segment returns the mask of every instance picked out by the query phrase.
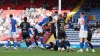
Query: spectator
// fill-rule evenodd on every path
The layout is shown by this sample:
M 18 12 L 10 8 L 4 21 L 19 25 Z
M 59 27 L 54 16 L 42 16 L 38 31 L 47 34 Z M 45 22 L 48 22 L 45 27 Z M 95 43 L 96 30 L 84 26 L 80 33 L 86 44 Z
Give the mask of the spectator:
M 4 0 L 1 0 L 0 2 L 0 6 L 4 5 Z
M 12 0 L 12 4 L 15 5 L 16 4 L 16 0 Z
M 53 0 L 52 5 L 52 7 L 55 7 L 56 6 L 56 2 L 57 1 Z
M 47 9 L 49 9 L 49 4 L 47 2 L 45 5 L 46 10 Z
M 10 10 L 10 7 L 7 7 L 7 10 Z
M 75 31 L 79 31 L 79 27 L 75 27 L 74 31 L 75 29 Z
M 93 16 L 91 14 L 87 15 L 89 16 L 89 20 L 93 20 Z
M 96 16 L 94 14 L 93 16 L 93 20 L 96 20 Z
M 52 9 L 54 10 L 57 10 L 57 7 L 55 6 L 54 5 Z
M 66 20 L 67 14 L 68 13 L 64 12 L 64 17 L 63 15 L 64 19 L 65 20 Z
M 26 6 L 25 4 L 23 10 L 26 10 L 27 7 Z
M 97 33 L 100 33 L 100 22 L 98 22 L 98 26 Z
M 3 13 L 3 9 L 0 9 L 0 15 Z
M 69 28 L 73 29 L 73 25 L 71 21 L 69 23 Z
M 30 7 L 30 13 L 34 12 L 35 10 L 35 5 L 34 8 L 31 4 Z
M 15 10 L 15 5 L 13 5 L 12 10 Z
M 40 8 L 43 8 L 43 4 L 40 4 Z
M 31 0 L 31 4 L 35 4 L 36 0 Z

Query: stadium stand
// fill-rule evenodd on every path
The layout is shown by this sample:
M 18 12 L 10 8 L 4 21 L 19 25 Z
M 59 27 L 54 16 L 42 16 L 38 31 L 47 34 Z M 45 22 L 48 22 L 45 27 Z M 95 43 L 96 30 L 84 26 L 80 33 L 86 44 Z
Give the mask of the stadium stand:
M 32 0 L 34 1 L 28 0 L 8 0 L 10 1 L 6 0 L 0 0 L 0 9 L 2 9 L 7 10 L 9 6 L 10 10 L 11 9 L 21 10 L 25 8 L 26 6 L 26 8 L 30 8 L 30 6 L 35 6 L 37 8 L 41 7 L 45 7 L 45 8 L 50 10 L 51 9 L 54 7 L 56 7 L 56 10 L 58 5 L 58 0 L 47 0 L 49 1 L 43 0 Z M 62 0 L 62 2 L 65 1 L 65 2 L 61 4 L 65 6 L 62 7 L 62 9 L 67 10 L 65 9 L 72 10 L 72 8 L 76 5 L 78 0 Z M 14 1 L 14 2 L 13 3 L 13 1 Z

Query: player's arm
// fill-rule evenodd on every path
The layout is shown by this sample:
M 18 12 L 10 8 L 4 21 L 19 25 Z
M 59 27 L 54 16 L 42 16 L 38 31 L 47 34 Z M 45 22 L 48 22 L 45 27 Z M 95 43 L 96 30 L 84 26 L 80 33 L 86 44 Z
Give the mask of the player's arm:
M 67 28 L 66 24 L 64 20 L 64 29 L 65 31 L 68 27 Z
M 89 19 L 87 17 L 87 22 L 89 25 Z
M 27 28 L 28 26 L 28 30 L 30 30 L 30 24 L 29 22 Z
M 33 26 L 31 26 L 29 30 L 33 33 L 31 34 L 34 34 L 33 29 L 34 31 Z
M 66 24 L 64 27 L 64 30 L 68 29 L 67 28 Z
M 76 27 L 80 28 L 80 20 L 78 18 L 78 26 Z
M 18 25 L 18 21 L 16 21 L 16 27 L 19 28 L 20 28 L 20 25 Z
M 49 23 L 57 23 L 58 16 L 55 16 L 51 22 Z
M 58 21 L 56 19 L 52 19 L 54 20 L 49 23 L 56 23 Z
M 22 22 L 19 26 L 19 28 L 22 28 L 23 27 L 23 23 Z

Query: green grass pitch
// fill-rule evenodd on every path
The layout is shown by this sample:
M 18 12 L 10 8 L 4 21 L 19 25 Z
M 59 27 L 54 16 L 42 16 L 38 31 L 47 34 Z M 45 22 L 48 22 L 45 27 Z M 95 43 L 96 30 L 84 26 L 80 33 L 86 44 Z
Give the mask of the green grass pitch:
M 0 47 L 0 56 L 100 56 L 100 48 L 95 48 L 96 52 L 94 53 L 91 52 L 91 48 L 89 51 L 90 52 L 77 53 L 76 51 L 79 49 L 74 49 L 74 52 L 67 52 L 53 51 L 46 50 L 36 49 L 38 48 L 31 50 L 33 51 L 30 51 L 26 48 L 18 48 L 18 50 L 13 50 L 13 48 L 9 48 L 8 50 L 5 50 L 5 48 Z

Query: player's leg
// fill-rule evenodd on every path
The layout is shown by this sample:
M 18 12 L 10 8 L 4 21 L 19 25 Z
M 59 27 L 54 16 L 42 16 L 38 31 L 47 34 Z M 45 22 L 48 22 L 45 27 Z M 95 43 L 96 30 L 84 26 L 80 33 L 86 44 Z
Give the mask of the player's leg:
M 80 50 L 76 52 L 83 52 L 83 42 L 84 44 L 83 39 L 84 41 L 83 37 L 84 39 L 83 34 L 84 32 L 80 30 L 79 34 L 80 42 Z
M 61 52 L 65 51 L 64 44 L 62 40 L 63 40 L 63 37 L 65 37 L 64 34 L 64 32 L 59 32 L 58 35 L 58 39 L 60 44 Z
M 14 38 L 14 50 L 18 49 L 16 48 L 17 46 L 17 38 Z
M 95 52 L 94 48 L 91 42 L 88 41 L 88 43 L 92 50 L 92 52 Z
M 8 39 L 6 45 L 6 50 L 8 50 L 8 47 L 11 45 L 10 40 L 11 36 L 12 38 L 12 34 L 9 30 L 8 37 Z
M 70 48 L 72 52 L 73 50 L 73 48 L 71 48 L 70 43 L 67 38 L 66 33 L 64 31 L 63 40 L 64 38 L 63 43 L 65 44 L 67 52 L 69 52 L 69 50 Z
M 46 49 L 50 49 L 52 51 L 58 51 L 58 48 L 55 41 L 54 42 L 50 42 L 50 46 L 48 47 L 46 47 Z
M 27 38 L 29 39 L 27 41 L 29 45 L 28 49 L 31 49 L 32 51 L 32 43 L 31 38 Z
M 26 36 L 26 41 L 28 49 L 31 49 L 32 51 L 32 43 L 31 38 L 29 34 L 29 33 L 26 34 L 27 38 Z
M 40 39 L 40 43 L 42 47 L 43 48 L 42 44 L 43 46 L 43 31 L 42 27 L 39 31 L 38 29 L 38 34 Z
M 76 52 L 83 52 L 83 45 L 84 41 L 83 43 L 83 38 L 80 38 L 80 50 Z
M 66 50 L 65 45 L 61 39 L 60 45 L 61 47 L 61 52 L 65 51 Z
M 84 38 L 85 41 L 85 45 L 84 45 L 86 49 L 87 53 L 88 51 L 88 42 L 87 38 Z
M 31 49 L 29 39 L 24 37 L 24 40 L 28 49 Z
M 63 51 L 64 51 L 68 48 L 65 48 L 66 44 L 63 42 L 66 37 L 66 36 L 65 32 L 61 32 L 60 34 L 61 34 L 60 38 L 62 39 L 61 44 L 60 44 L 62 49 L 60 50 Z M 65 40 L 65 42 L 66 42 L 66 41 Z
M 56 31 L 52 33 L 54 33 L 54 38 L 57 39 L 56 35 Z
M 29 32 L 29 38 L 30 36 L 29 40 L 31 48 L 32 48 L 32 43 L 33 41 L 32 40 L 34 33 L 33 29 L 30 29 Z
M 10 38 L 8 38 L 6 45 L 6 49 L 7 51 L 10 45 L 11 45 L 10 40 Z
M 42 32 L 40 33 L 39 34 L 41 44 L 43 44 L 43 33 Z
M 35 29 L 34 32 L 35 32 L 34 37 L 34 41 L 37 47 L 38 45 L 38 38 L 39 38 L 37 29 Z
M 64 44 L 66 45 L 66 49 L 68 53 L 70 51 L 68 50 L 74 51 L 74 50 L 70 45 L 70 43 L 67 38 L 65 39 L 64 40 Z
M 30 34 L 30 36 L 29 41 L 31 42 L 31 46 L 32 48 L 32 44 L 33 40 L 32 42 L 33 34 Z
M 57 37 L 56 35 L 56 31 L 54 29 L 53 35 L 54 33 L 54 37 L 56 40 L 57 50 L 60 51 L 61 49 L 60 43 L 58 39 L 59 37 L 60 39 L 60 37 L 59 33 Z M 56 49 L 56 48 L 55 47 L 55 49 Z
M 17 46 L 17 38 L 18 36 L 16 32 L 12 32 L 14 41 L 14 50 L 18 49 L 16 48 Z
M 56 42 L 58 49 L 59 52 L 61 49 L 60 43 L 62 39 L 61 38 L 61 34 L 58 33 L 58 36 L 56 36 L 57 38 L 56 37 Z
M 29 32 L 28 37 L 29 47 L 32 51 L 32 39 L 34 32 L 33 34 L 33 30 L 30 31 L 32 32 Z
M 39 33 L 40 43 L 40 48 L 44 49 L 43 42 L 43 33 L 41 32 Z
M 66 37 L 63 41 L 63 42 L 66 46 L 67 52 L 69 52 L 70 43 L 69 42 Z
M 24 41 L 25 42 L 27 47 L 29 47 L 29 44 L 27 40 L 29 40 L 27 38 L 27 36 L 28 38 L 27 33 L 22 32 L 22 36 Z
M 86 31 L 84 31 L 84 36 L 83 34 L 85 45 L 83 46 L 85 46 L 87 53 L 88 51 L 88 42 L 87 38 L 88 36 L 88 32 Z
M 35 35 L 34 37 L 34 41 L 37 47 L 38 45 L 38 35 Z
M 94 52 L 95 52 L 94 48 L 91 42 L 92 34 L 93 33 L 88 33 L 88 38 L 87 38 L 89 46 L 91 47 L 93 53 Z
M 62 40 L 56 39 L 56 42 L 58 49 L 59 52 L 61 50 L 60 41 Z
M 48 43 L 51 45 L 47 47 L 46 48 L 46 49 L 50 49 L 52 52 L 54 50 L 53 46 L 53 42 Z

